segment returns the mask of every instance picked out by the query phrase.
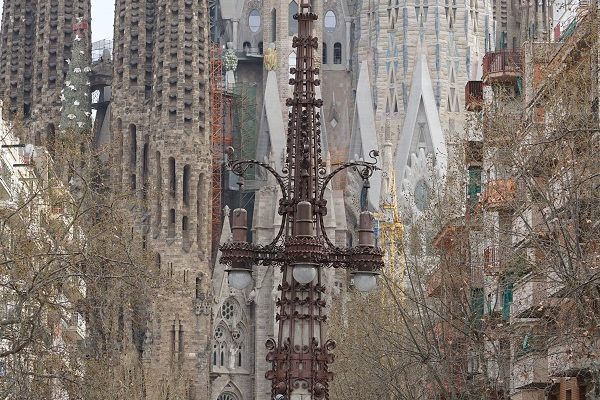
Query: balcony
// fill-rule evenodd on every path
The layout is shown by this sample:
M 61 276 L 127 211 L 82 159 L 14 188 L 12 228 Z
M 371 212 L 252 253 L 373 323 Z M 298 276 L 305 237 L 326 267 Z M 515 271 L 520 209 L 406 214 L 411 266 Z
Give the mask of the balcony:
M 500 258 L 499 249 L 495 247 L 491 246 L 484 249 L 484 266 L 483 271 L 485 275 L 490 276 L 496 276 L 500 274 Z
M 426 281 L 427 295 L 430 297 L 437 297 L 441 294 L 442 280 L 442 269 L 438 266 L 429 274 Z
M 483 104 L 483 81 L 468 81 L 465 87 L 465 107 L 467 111 L 481 111 Z
M 514 284 L 513 291 L 513 299 L 511 311 L 512 318 L 538 318 L 542 315 L 545 303 L 547 302 L 547 293 L 546 289 L 547 285 L 545 279 L 533 273 L 529 273 L 520 279 Z
M 464 322 L 450 319 L 448 320 L 443 319 L 436 322 L 433 327 L 433 331 L 436 338 L 439 338 L 447 343 L 448 341 L 454 342 L 462 338 L 463 339 L 465 338 L 465 334 L 461 330 L 464 326 Z
M 548 361 L 545 354 L 541 354 L 533 351 L 526 354 L 516 357 L 513 363 L 513 369 L 511 373 L 512 377 L 512 385 L 514 389 L 539 389 L 544 388 L 549 385 L 548 368 Z
M 488 84 L 499 82 L 511 82 L 522 75 L 522 58 L 520 52 L 507 50 L 501 50 L 499 51 L 486 53 L 483 59 L 483 83 Z
M 581 372 L 591 367 L 597 361 L 597 357 L 594 351 L 600 343 L 595 339 L 596 343 L 591 339 L 570 335 L 569 340 L 563 339 L 549 345 L 548 350 L 548 367 L 550 376 L 576 376 Z
M 482 198 L 482 203 L 485 209 L 489 211 L 495 211 L 510 210 L 515 199 L 517 185 L 514 179 L 497 179 L 495 180 L 491 180 L 487 182 Z
M 86 299 L 86 283 L 81 277 L 73 276 L 68 278 L 66 283 L 63 286 L 63 291 L 68 298 L 71 303 L 75 303 L 79 300 Z
M 12 182 L 12 175 L 11 170 L 8 165 L 4 159 L 0 158 L 0 201 L 8 201 L 12 200 L 12 189 L 13 191 Z
M 63 335 L 66 340 L 75 341 L 84 340 L 86 337 L 86 322 L 82 315 L 76 312 L 71 313 L 66 313 L 66 315 L 62 317 L 60 321 L 63 331 Z
M 564 296 L 566 291 L 565 286 L 563 279 L 556 271 L 548 271 L 547 297 L 554 297 L 559 298 Z

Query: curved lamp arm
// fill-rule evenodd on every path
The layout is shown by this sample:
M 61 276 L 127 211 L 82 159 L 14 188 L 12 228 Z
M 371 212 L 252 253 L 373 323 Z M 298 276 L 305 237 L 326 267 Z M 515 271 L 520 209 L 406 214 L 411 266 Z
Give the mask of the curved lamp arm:
M 349 168 L 353 167 L 356 169 L 363 180 L 368 180 L 376 170 L 380 170 L 382 168 L 377 167 L 379 152 L 376 150 L 370 150 L 369 157 L 374 161 L 351 161 L 341 165 L 329 174 L 324 177 L 320 188 L 319 199 L 323 200 L 325 193 L 325 191 L 330 181 L 340 172 Z M 328 237 L 324 226 L 323 213 L 320 213 L 320 223 L 323 236 L 329 246 L 335 246 Z
M 255 160 L 244 160 L 232 161 L 234 153 L 234 150 L 231 146 L 227 148 L 226 153 L 229 159 L 226 165 L 227 169 L 232 171 L 235 175 L 243 179 L 246 171 L 253 166 L 258 166 L 263 168 L 271 174 L 276 180 L 282 192 L 282 199 L 280 199 L 280 204 L 288 204 L 288 194 L 284 178 L 272 167 L 269 164 Z M 273 240 L 268 246 L 272 246 L 276 244 L 282 236 L 285 228 L 286 218 L 283 218 L 278 233 Z M 279 214 L 283 215 L 287 214 L 287 210 L 283 209 Z

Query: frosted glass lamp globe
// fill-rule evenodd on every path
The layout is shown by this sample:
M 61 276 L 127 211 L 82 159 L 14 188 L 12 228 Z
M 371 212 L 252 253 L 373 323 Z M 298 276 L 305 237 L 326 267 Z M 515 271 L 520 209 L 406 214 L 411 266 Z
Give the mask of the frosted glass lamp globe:
M 317 265 L 312 263 L 298 263 L 293 265 L 293 277 L 298 283 L 302 284 L 306 284 L 312 282 L 316 278 L 317 274 Z
M 251 270 L 243 268 L 233 268 L 228 271 L 228 282 L 231 287 L 235 289 L 242 290 L 249 286 L 252 280 Z
M 377 273 L 364 271 L 359 271 L 354 274 L 354 285 L 357 290 L 361 292 L 369 292 L 373 290 L 377 287 Z

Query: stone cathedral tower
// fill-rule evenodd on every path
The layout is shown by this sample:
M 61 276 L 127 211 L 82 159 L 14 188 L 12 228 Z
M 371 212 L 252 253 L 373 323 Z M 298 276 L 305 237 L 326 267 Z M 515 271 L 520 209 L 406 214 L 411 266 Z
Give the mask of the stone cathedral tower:
M 150 250 L 154 252 L 158 271 L 163 279 L 149 308 L 150 317 L 143 345 L 148 398 L 154 398 L 166 393 L 180 393 L 183 399 L 208 400 L 209 365 L 210 305 L 208 301 L 211 275 L 210 264 L 210 209 L 211 165 L 208 116 L 208 7 L 204 0 L 117 0 L 115 9 L 113 95 L 111 122 L 115 155 L 114 183 L 137 198 L 139 206 L 132 211 L 135 215 L 134 234 Z
M 60 120 L 61 94 L 69 67 L 74 36 L 73 27 L 79 18 L 90 21 L 90 0 L 65 0 L 61 1 L 41 0 L 5 0 L 3 7 L 0 52 L 0 97 L 4 102 L 5 118 L 13 119 L 21 115 L 31 126 L 32 137 L 27 139 L 38 144 L 44 139 L 52 141 Z M 91 42 L 89 29 L 84 40 L 88 48 Z
M 468 80 L 480 80 L 486 39 L 491 33 L 491 0 L 446 0 L 440 1 L 418 0 L 386 0 L 363 2 L 356 23 L 360 30 L 356 36 L 358 62 L 365 62 L 369 67 L 369 84 L 372 90 L 379 147 L 388 142 L 392 144 L 398 194 L 405 203 L 405 210 L 416 218 L 429 208 L 429 198 L 432 194 L 431 173 L 442 183 L 444 176 L 460 169 L 460 157 L 466 116 L 464 106 L 464 87 Z M 360 148 L 361 144 L 357 134 L 351 146 Z M 357 91 L 361 89 L 360 77 Z

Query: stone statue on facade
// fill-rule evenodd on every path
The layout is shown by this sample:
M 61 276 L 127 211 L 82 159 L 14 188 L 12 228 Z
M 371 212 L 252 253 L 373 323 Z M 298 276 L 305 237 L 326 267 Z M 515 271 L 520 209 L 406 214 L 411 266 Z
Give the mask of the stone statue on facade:
M 271 44 L 267 49 L 265 52 L 264 59 L 264 64 L 267 71 L 272 71 L 276 70 L 278 62 L 277 54 L 273 44 Z

